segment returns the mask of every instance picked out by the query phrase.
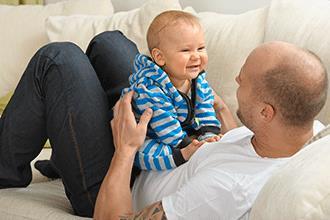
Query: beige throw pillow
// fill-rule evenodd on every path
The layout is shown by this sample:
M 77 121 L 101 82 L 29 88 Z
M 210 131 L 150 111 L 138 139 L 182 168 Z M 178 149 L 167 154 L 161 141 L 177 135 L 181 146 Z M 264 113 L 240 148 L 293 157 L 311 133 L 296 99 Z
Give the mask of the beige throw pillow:
M 67 16 L 56 16 L 48 18 L 46 24 L 47 33 L 50 41 L 70 41 L 75 43 L 80 46 L 85 51 L 89 42 L 95 35 L 108 30 L 120 30 L 130 39 L 137 44 L 140 52 L 148 54 L 146 39 L 146 33 L 149 25 L 155 16 L 164 11 L 169 10 L 182 10 L 178 0 L 149 0 L 143 4 L 140 8 L 128 11 L 120 12 L 116 13 L 112 16 Z
M 297 219 L 312 220 L 330 219 L 330 174 L 329 170 L 330 164 L 330 126 L 321 131 L 318 140 L 308 145 L 290 159 L 291 160 L 273 176 L 267 182 L 259 194 L 253 206 L 250 216 L 250 220 L 293 220 Z
M 0 98 L 15 88 L 30 59 L 37 50 L 48 42 L 44 24 L 47 17 L 53 15 L 66 15 L 79 14 L 102 15 L 111 15 L 113 12 L 113 8 L 110 0 L 72 0 L 54 4 L 44 5 L 46 6 L 38 5 L 10 6 L 6 5 L 0 5 L 0 31 L 1 29 L 0 39 Z

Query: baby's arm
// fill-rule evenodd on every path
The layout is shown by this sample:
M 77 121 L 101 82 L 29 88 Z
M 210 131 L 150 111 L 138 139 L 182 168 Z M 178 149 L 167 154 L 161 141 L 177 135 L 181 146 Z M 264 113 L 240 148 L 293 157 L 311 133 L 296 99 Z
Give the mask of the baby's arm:
M 226 104 L 214 90 L 211 91 L 213 91 L 214 99 L 214 103 L 213 107 L 216 113 L 216 117 L 222 122 L 221 130 L 221 134 L 223 134 L 232 129 L 237 127 L 237 124 L 230 110 Z
M 147 88 L 136 88 L 136 92 L 134 95 L 134 103 L 135 111 L 140 115 L 143 113 L 144 109 L 149 108 L 153 109 L 153 115 L 148 127 L 152 129 L 148 133 L 150 139 L 147 139 L 139 151 L 135 161 L 137 166 L 145 170 L 162 170 L 171 169 L 180 165 L 186 161 L 180 149 L 185 147 L 191 143 L 191 140 L 182 129 L 181 125 L 177 118 L 175 109 L 171 102 L 162 92 L 159 88 L 151 86 Z
M 212 90 L 205 78 L 205 73 L 200 74 L 196 81 L 196 94 L 195 115 L 195 119 L 193 125 L 194 129 L 196 130 L 199 135 L 197 139 L 200 141 L 206 140 L 205 141 L 211 142 L 219 140 L 219 137 L 221 124 L 217 118 L 213 106 L 214 102 L 214 98 Z
M 136 156 L 135 161 L 136 166 L 143 170 L 155 170 L 159 171 L 172 169 L 186 162 L 204 142 L 200 142 L 196 140 L 194 140 L 189 144 L 185 147 L 181 149 L 179 148 L 173 148 L 168 145 L 162 143 L 158 143 L 155 139 L 147 139 L 143 145 L 139 150 Z M 152 146 L 150 149 L 150 144 Z

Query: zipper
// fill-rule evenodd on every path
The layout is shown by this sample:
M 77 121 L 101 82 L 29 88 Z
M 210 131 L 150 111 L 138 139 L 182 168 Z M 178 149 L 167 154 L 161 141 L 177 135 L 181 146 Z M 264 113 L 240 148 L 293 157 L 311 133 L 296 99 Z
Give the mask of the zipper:
M 188 110 L 188 115 L 187 117 L 181 124 L 183 130 L 187 130 L 187 129 L 191 124 L 191 123 L 195 116 L 195 110 L 194 112 L 196 97 L 196 79 L 194 79 L 192 80 L 191 93 L 191 100 L 188 95 L 185 94 L 178 90 L 182 97 L 183 97 L 187 104 Z

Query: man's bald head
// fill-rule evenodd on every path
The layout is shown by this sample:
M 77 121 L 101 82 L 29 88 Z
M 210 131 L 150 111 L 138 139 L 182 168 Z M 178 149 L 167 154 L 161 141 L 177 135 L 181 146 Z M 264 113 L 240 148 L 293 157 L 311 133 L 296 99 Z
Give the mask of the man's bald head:
M 291 44 L 282 42 L 270 42 L 262 45 L 254 50 L 251 54 L 249 58 L 255 62 L 260 62 L 260 68 L 257 72 L 254 84 L 258 96 L 262 101 L 272 105 L 276 113 L 279 113 L 284 123 L 290 126 L 302 126 L 311 124 L 316 116 L 321 110 L 326 102 L 328 85 L 327 73 L 325 68 L 318 56 L 311 52 L 295 46 Z

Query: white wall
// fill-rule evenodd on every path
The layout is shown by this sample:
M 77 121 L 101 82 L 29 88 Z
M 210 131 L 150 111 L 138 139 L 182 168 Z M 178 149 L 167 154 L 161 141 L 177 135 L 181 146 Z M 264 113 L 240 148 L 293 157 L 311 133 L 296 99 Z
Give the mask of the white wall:
M 233 14 L 237 14 L 243 12 L 253 9 L 265 6 L 270 4 L 271 0 L 180 0 L 182 7 L 191 6 L 198 12 L 203 11 L 213 11 L 223 13 Z M 111 0 L 113 4 L 116 11 L 123 11 L 132 9 L 140 6 L 147 0 Z M 60 1 L 64 0 L 45 0 L 46 4 Z

